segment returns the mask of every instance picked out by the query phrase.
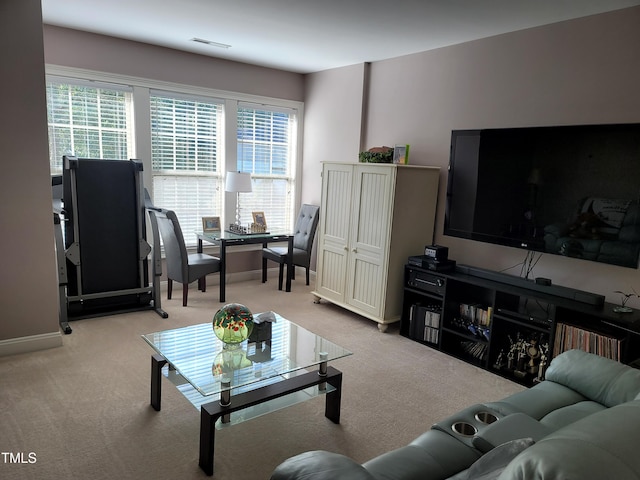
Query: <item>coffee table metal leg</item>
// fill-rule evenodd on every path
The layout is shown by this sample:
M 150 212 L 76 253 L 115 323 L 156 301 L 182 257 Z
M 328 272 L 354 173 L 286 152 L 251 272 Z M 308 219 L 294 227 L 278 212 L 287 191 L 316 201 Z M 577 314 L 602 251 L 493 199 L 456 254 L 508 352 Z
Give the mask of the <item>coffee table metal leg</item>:
M 161 391 L 162 369 L 167 362 L 168 361 L 158 354 L 154 354 L 151 358 L 151 397 L 150 402 L 153 408 L 157 411 L 161 411 Z
M 221 382 L 221 387 L 226 390 L 223 390 L 220 395 L 220 406 L 224 407 L 228 407 L 231 403 L 231 392 L 230 387 L 231 381 L 227 378 L 223 377 L 223 379 Z M 230 423 L 230 414 L 226 414 L 222 416 L 222 423 Z
M 327 363 L 328 353 L 326 352 L 320 352 L 319 355 L 321 362 L 319 365 L 318 375 L 321 377 L 326 377 L 327 373 L 328 361 Z M 318 389 L 323 392 L 326 391 L 326 382 L 318 384 Z

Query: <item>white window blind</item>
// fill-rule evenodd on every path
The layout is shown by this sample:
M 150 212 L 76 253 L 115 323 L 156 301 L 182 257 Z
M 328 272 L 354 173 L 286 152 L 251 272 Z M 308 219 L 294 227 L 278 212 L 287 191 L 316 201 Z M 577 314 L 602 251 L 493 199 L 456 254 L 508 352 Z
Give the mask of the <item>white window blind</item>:
M 238 158 L 237 163 L 239 171 L 252 173 L 253 192 L 241 194 L 242 215 L 241 223 L 246 224 L 252 222 L 251 211 L 264 211 L 268 230 L 290 230 L 293 226 L 293 209 L 295 182 L 297 114 L 295 110 L 241 103 L 238 108 L 237 142 Z
M 131 127 L 132 107 L 131 89 L 125 86 L 106 85 L 63 79 L 49 78 L 46 88 L 50 160 L 51 174 L 62 174 L 62 155 L 72 155 L 84 158 L 129 159 L 132 155 Z
M 152 91 L 150 96 L 151 112 L 151 134 L 153 187 L 154 205 L 175 211 L 180 223 L 187 245 L 196 245 L 195 231 L 202 230 L 202 216 L 221 216 L 223 211 L 223 173 L 221 156 L 223 111 L 222 103 L 216 100 L 186 96 L 164 92 Z

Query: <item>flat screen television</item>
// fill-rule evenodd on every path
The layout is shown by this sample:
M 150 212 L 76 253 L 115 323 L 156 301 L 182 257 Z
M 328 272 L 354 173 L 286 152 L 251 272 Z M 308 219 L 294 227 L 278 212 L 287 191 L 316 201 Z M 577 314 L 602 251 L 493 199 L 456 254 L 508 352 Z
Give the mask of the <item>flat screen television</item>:
M 452 131 L 444 230 L 445 235 L 553 254 L 633 268 L 637 268 L 640 249 L 640 124 L 593 125 L 457 130 Z

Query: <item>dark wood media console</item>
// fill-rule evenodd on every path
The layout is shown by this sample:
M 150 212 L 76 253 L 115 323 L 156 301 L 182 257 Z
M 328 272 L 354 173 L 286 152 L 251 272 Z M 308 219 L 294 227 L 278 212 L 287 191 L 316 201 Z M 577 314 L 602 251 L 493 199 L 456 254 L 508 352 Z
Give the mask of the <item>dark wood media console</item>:
M 401 335 L 424 344 L 525 385 L 530 385 L 544 378 L 544 370 L 554 356 L 570 348 L 579 348 L 629 364 L 635 364 L 640 357 L 640 311 L 635 310 L 631 313 L 614 313 L 615 304 L 594 302 L 592 293 L 576 291 L 575 295 L 557 295 L 558 289 L 548 288 L 549 293 L 531 280 L 532 288 L 528 288 L 525 280 L 510 283 L 511 276 L 505 274 L 503 283 L 499 274 L 492 274 L 491 279 L 467 273 L 472 271 L 463 266 L 452 272 L 437 272 L 406 264 L 405 269 L 403 309 L 400 328 Z

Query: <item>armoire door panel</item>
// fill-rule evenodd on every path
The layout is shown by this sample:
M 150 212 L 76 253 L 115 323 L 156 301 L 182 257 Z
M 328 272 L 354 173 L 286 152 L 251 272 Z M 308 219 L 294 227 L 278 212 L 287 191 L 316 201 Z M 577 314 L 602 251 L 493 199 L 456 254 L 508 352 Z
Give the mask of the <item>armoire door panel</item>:
M 350 226 L 352 181 L 351 169 L 348 170 L 330 170 L 326 172 L 324 197 L 325 201 L 325 216 L 320 218 L 323 225 L 322 230 L 326 238 L 331 238 L 336 242 L 341 241 L 346 246 L 348 239 Z
M 355 258 L 353 265 L 353 275 L 351 276 L 350 295 L 348 303 L 356 307 L 375 315 L 380 314 L 381 304 L 383 298 L 380 281 L 382 274 L 382 267 L 379 263 L 371 261 L 368 257 Z
M 352 165 L 336 165 L 335 168 L 323 170 L 322 202 L 322 211 L 319 222 L 319 233 L 316 286 L 319 293 L 337 301 L 343 301 L 345 296 L 346 266 L 350 228 L 352 180 Z
M 318 280 L 317 286 L 318 291 L 337 300 L 343 301 L 345 289 L 345 270 L 346 256 L 343 251 L 332 251 L 326 248 L 322 257 L 322 270 L 323 274 Z
M 351 245 L 359 251 L 364 251 L 378 255 L 386 249 L 390 222 L 390 194 L 391 172 L 387 170 L 382 172 L 363 170 L 359 175 L 357 188 L 359 208 L 355 210 L 357 216 L 354 222 L 355 231 L 352 237 Z

